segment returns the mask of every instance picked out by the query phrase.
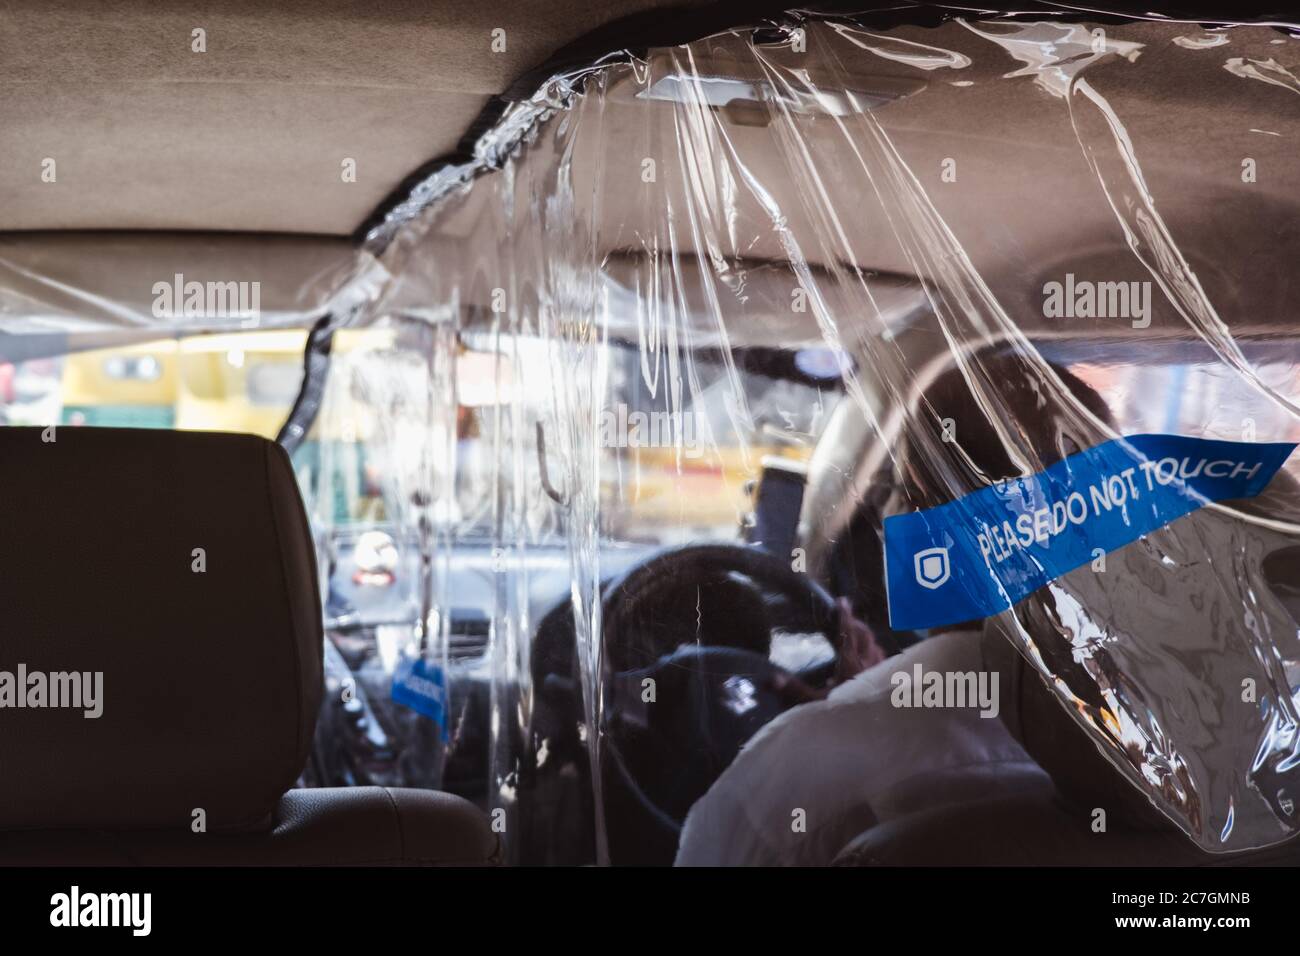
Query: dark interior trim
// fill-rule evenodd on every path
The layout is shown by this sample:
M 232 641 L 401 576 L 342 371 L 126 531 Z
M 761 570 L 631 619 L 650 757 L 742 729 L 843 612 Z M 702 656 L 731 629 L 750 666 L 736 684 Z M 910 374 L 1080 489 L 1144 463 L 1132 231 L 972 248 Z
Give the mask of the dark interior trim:
M 334 327 L 332 314 L 327 314 L 317 321 L 310 331 L 304 350 L 304 373 L 298 396 L 275 439 L 290 455 L 302 444 L 319 414 L 323 402 L 331 355 Z

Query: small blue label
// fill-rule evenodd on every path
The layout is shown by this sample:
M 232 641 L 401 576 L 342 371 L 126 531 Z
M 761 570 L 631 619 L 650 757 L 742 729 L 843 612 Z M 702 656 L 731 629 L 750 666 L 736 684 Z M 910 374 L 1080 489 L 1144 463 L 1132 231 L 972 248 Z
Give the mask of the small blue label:
M 446 712 L 447 683 L 443 668 L 425 659 L 403 655 L 399 660 L 394 672 L 391 697 L 395 703 L 409 708 L 431 719 L 441 730 L 445 739 L 447 733 Z
M 1296 443 L 1244 443 L 1177 436 L 1143 434 L 1113 440 L 1069 457 L 1032 476 L 981 489 L 939 507 L 884 519 L 888 601 L 891 625 L 896 630 L 914 630 L 986 618 L 1007 609 L 1047 583 L 1095 559 L 1097 550 L 1107 554 L 1213 501 L 1247 498 L 1260 494 L 1295 449 Z

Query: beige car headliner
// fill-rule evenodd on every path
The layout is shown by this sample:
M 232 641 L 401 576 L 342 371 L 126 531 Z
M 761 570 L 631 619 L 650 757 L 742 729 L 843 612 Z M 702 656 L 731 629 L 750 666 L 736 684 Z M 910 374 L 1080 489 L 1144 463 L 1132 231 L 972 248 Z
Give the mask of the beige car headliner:
M 917 91 L 872 113 L 998 300 L 1024 331 L 1060 333 L 1060 323 L 1043 319 L 1039 291 L 1046 278 L 1068 271 L 1134 280 L 1149 277 L 1125 244 L 1123 232 L 1084 151 L 1106 147 L 1108 134 L 1094 121 L 1079 142 L 1066 104 L 1027 77 L 1005 78 L 1025 65 L 958 22 L 934 28 L 900 27 L 889 35 L 963 54 L 972 64 L 961 70 L 926 70 L 865 51 L 847 73 L 824 71 L 827 83 L 846 83 L 863 92 L 911 87 Z M 1296 190 L 1300 168 L 1285 91 L 1222 69 L 1229 56 L 1273 61 L 1300 73 L 1300 44 L 1260 25 L 1232 28 L 1228 46 L 1189 51 L 1173 41 L 1203 33 L 1195 24 L 1136 22 L 1106 27 L 1113 36 L 1141 45 L 1139 68 L 1117 56 L 1099 61 L 1086 74 L 1124 124 L 1159 212 L 1226 318 L 1259 321 L 1291 320 L 1276 308 L 1276 264 L 1298 253 Z M 579 219 L 598 223 L 602 255 L 630 258 L 649 248 L 694 254 L 693 231 L 680 221 L 694 203 L 677 158 L 685 119 L 671 104 L 633 97 L 624 84 L 614 84 L 601 112 L 601 135 L 577 138 L 573 181 L 603 185 L 577 195 L 577 203 L 600 201 L 597 209 L 578 207 Z M 855 265 L 901 276 L 914 272 L 855 153 L 860 150 L 828 115 L 794 117 L 798 137 L 778 137 L 768 128 L 723 121 L 727 140 L 788 221 L 791 233 L 804 241 L 823 234 L 805 200 L 810 173 L 780 142 L 809 144 L 829 207 L 840 217 Z M 767 222 L 759 199 L 742 187 L 712 212 L 716 221 L 739 222 L 735 235 L 715 229 L 708 236 L 728 258 L 783 263 L 787 256 L 781 234 Z M 452 245 L 484 228 L 499 193 L 484 187 L 447 209 L 433 224 L 438 237 Z M 798 330 L 784 308 L 767 324 L 750 315 L 727 315 L 734 334 L 760 333 L 769 325 L 788 342 L 821 335 L 812 317 Z M 698 72 L 728 75 L 724 44 L 713 60 L 700 43 L 691 49 Z M 547 169 L 554 144 L 540 137 L 527 159 Z M 659 179 L 649 187 L 640 180 L 642 158 L 658 158 Z M 1187 329 L 1161 302 L 1154 320 L 1158 327 Z M 834 270 L 821 247 L 801 246 L 809 264 Z M 1256 182 L 1242 183 L 1240 162 L 1249 155 L 1261 171 Z M 491 291 L 487 280 L 461 288 L 470 303 Z M 941 181 L 943 162 L 951 156 L 958 165 L 957 183 Z M 794 54 L 769 48 L 774 61 Z
M 424 162 L 451 151 L 492 95 L 578 37 L 612 20 L 663 6 L 693 6 L 693 0 L 522 0 L 476 3 L 459 0 L 171 0 L 11 0 L 0 5 L 0 209 L 0 231 L 92 229 L 192 230 L 350 234 L 400 181 Z M 42 160 L 56 159 L 57 183 L 41 182 Z M 192 30 L 206 30 L 206 53 L 191 52 Z M 342 181 L 342 162 L 356 160 L 356 183 Z M 492 52 L 493 30 L 505 30 L 505 52 Z
M 118 237 L 88 232 L 68 258 L 67 233 L 90 230 L 148 230 L 192 273 L 238 259 L 269 287 L 294 296 L 294 281 L 276 283 L 267 270 L 284 270 L 300 243 L 304 276 L 346 274 L 351 233 L 401 181 L 429 159 L 450 152 L 491 97 L 572 40 L 605 22 L 679 0 L 490 4 L 435 2 L 179 2 L 162 6 L 135 0 L 5 3 L 0 41 L 0 120 L 3 256 L 19 268 L 52 269 L 66 285 L 121 296 L 150 287 L 158 269 L 156 242 L 124 246 Z M 902 27 L 894 35 L 966 54 L 973 64 L 962 71 L 928 71 L 866 52 L 850 78 L 859 89 L 909 82 L 919 91 L 875 114 L 912 169 L 936 174 L 945 156 L 960 161 L 960 188 L 927 187 L 927 193 L 1005 307 L 1013 308 L 1063 261 L 1117 253 L 1119 229 L 1084 161 L 1065 107 L 1028 79 L 1002 79 L 1022 64 L 957 23 L 936 28 Z M 1279 235 L 1291 236 L 1300 154 L 1286 135 L 1267 135 L 1277 124 L 1278 89 L 1197 62 L 1236 56 L 1271 58 L 1297 73 L 1298 43 L 1274 44 L 1279 33 L 1263 27 L 1234 28 L 1230 47 L 1188 53 L 1172 43 L 1196 26 L 1148 22 L 1110 28 L 1143 45 L 1141 71 L 1120 59 L 1096 64 L 1087 75 L 1123 116 L 1156 201 L 1175 236 L 1254 268 L 1273 270 Z M 675 152 L 672 105 L 623 96 L 609 99 L 602 142 L 580 142 L 579 177 L 610 157 L 630 155 L 626 168 L 603 171 L 636 185 L 642 146 Z M 730 124 L 727 132 L 801 234 L 802 200 L 767 129 Z M 636 188 L 608 189 L 598 214 L 607 255 L 636 255 L 646 207 Z M 911 269 L 886 229 L 860 228 L 850 236 L 857 265 L 898 273 Z M 881 221 L 859 175 L 826 182 L 832 205 L 857 225 Z M 851 169 L 846 144 L 833 123 L 824 118 L 805 121 L 799 133 L 832 168 Z M 469 234 L 494 191 L 482 189 L 436 225 L 443 242 Z M 1213 261 L 1201 262 L 1212 295 L 1274 286 L 1235 275 L 1216 290 Z M 731 254 L 783 260 L 778 239 L 771 230 Z M 1241 155 L 1257 159 L 1259 182 L 1242 189 L 1238 175 Z M 667 196 L 679 189 L 670 160 L 658 188 Z M 191 30 L 206 30 L 207 53 L 191 53 Z M 41 182 L 43 158 L 57 160 L 57 183 Z M 1269 320 L 1276 303 L 1236 303 Z M 506 52 L 491 53 L 492 30 L 506 30 Z M 357 183 L 343 182 L 341 162 L 357 161 Z M 140 280 L 131 277 L 130 247 L 140 250 Z M 739 196 L 741 217 L 757 216 L 752 198 Z M 691 253 L 689 238 L 677 236 L 677 252 Z M 273 242 L 274 256 L 260 259 L 256 251 Z M 989 230 L 989 210 L 997 210 L 999 227 Z M 813 265 L 834 266 L 809 249 Z

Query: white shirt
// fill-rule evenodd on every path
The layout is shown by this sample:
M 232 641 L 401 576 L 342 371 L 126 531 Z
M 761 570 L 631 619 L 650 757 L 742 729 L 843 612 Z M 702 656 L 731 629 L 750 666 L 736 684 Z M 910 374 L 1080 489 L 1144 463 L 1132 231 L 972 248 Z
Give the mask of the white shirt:
M 925 671 L 983 671 L 979 632 L 952 631 L 922 641 L 834 689 L 827 699 L 797 706 L 760 729 L 690 812 L 684 826 L 675 865 L 824 865 L 848 843 L 873 823 L 970 797 L 970 787 L 955 795 L 950 786 L 955 770 L 985 797 L 1023 788 L 1027 779 L 1039 781 L 1045 776 L 996 717 L 980 717 L 980 708 L 900 708 L 891 703 L 894 673 L 911 673 L 918 662 Z

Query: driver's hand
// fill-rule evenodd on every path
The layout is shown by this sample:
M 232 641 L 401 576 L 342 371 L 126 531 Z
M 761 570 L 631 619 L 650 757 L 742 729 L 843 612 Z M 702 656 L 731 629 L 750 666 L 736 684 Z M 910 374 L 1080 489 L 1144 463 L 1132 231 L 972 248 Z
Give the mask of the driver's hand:
M 865 670 L 884 661 L 887 656 L 877 642 L 869 626 L 854 616 L 850 600 L 842 597 L 838 599 L 840 644 L 836 668 L 836 683 L 843 683 Z
M 837 602 L 840 642 L 831 686 L 841 684 L 867 669 L 884 661 L 887 656 L 876 640 L 869 626 L 854 615 L 849 601 L 841 597 Z M 789 706 L 825 699 L 830 688 L 813 688 L 795 675 L 779 670 L 772 678 L 774 689 L 784 698 Z

